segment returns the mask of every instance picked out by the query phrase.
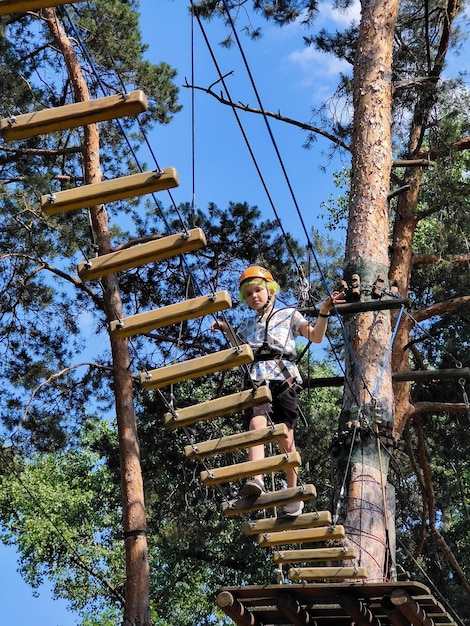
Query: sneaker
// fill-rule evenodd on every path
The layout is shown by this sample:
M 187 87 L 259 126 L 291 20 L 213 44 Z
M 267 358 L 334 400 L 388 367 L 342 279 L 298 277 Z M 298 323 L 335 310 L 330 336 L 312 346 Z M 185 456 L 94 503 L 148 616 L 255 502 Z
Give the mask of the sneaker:
M 282 512 L 283 516 L 292 517 L 296 517 L 301 514 L 302 511 L 304 507 L 304 503 L 305 502 L 302 501 L 298 502 L 294 502 L 284 506 L 282 510 Z
M 264 483 L 261 479 L 249 479 L 244 485 L 240 494 L 244 497 L 253 496 L 258 496 L 265 492 Z

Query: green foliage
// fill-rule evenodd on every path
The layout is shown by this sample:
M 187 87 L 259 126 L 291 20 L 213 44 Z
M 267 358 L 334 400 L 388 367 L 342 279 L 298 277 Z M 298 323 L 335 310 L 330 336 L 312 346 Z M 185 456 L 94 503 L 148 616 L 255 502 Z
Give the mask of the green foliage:
M 36 455 L 26 462 L 12 449 L 4 449 L 1 454 L 0 497 L 0 512 L 2 521 L 0 537 L 3 542 L 16 545 L 20 556 L 20 571 L 25 579 L 34 588 L 38 587 L 46 577 L 53 582 L 54 597 L 66 599 L 74 610 L 81 611 L 85 608 L 99 610 L 116 602 L 122 594 L 122 569 L 123 547 L 119 537 L 120 513 L 120 494 L 110 478 L 109 471 L 97 455 L 90 450 L 89 446 L 100 431 L 104 432 L 108 427 L 105 422 L 98 423 L 91 421 L 83 432 L 80 448 L 56 454 Z

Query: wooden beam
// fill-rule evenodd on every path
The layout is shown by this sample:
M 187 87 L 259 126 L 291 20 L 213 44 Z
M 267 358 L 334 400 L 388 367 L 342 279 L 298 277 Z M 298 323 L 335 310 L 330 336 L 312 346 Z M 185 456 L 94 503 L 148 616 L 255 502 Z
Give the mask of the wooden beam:
M 286 424 L 277 424 L 270 427 L 239 433 L 185 446 L 184 451 L 186 456 L 192 460 L 201 459 L 220 454 L 225 454 L 249 447 L 261 444 L 265 444 L 277 441 L 281 439 L 286 439 L 288 435 L 288 429 Z
M 254 461 L 249 461 L 237 464 L 220 467 L 209 470 L 203 470 L 200 474 L 201 482 L 205 485 L 215 485 L 236 480 L 250 477 L 255 475 L 284 470 L 289 467 L 297 467 L 301 465 L 301 460 L 299 452 L 294 452 L 267 457 L 263 459 Z
M 470 381 L 470 367 L 459 368 L 438 370 L 418 370 L 392 373 L 392 382 L 399 382 L 409 381 L 413 382 L 423 382 L 431 380 L 447 380 L 463 378 Z M 344 376 L 334 376 L 332 377 L 322 377 L 305 379 L 302 386 L 305 388 L 331 387 L 344 386 Z
M 253 535 L 268 532 L 275 532 L 283 530 L 291 530 L 303 528 L 309 528 L 326 526 L 331 525 L 332 518 L 330 511 L 324 511 L 320 512 L 315 512 L 303 513 L 296 517 L 279 517 L 265 518 L 257 520 L 250 520 L 242 523 L 242 532 L 246 535 Z
M 345 380 L 344 376 L 334 376 L 330 377 L 322 377 L 303 379 L 302 387 L 306 389 L 328 387 L 336 387 L 343 386 Z
M 215 353 L 194 359 L 152 370 L 141 374 L 140 381 L 144 389 L 152 389 L 162 387 L 185 380 L 192 379 L 211 374 L 215 372 L 237 367 L 253 361 L 254 357 L 251 347 L 246 343 L 238 348 L 231 348 Z
M 234 621 L 237 626 L 263 626 L 260 621 L 229 592 L 227 591 L 221 591 L 217 596 L 216 600 L 219 607 Z
M 307 626 L 313 623 L 309 612 L 303 607 L 300 604 L 292 595 L 287 592 L 278 594 L 277 599 L 277 606 L 280 612 L 288 621 L 288 622 L 294 626 Z
M 316 498 L 316 490 L 314 485 L 304 485 L 304 486 L 269 492 L 261 495 L 256 498 L 250 497 L 242 498 L 221 504 L 224 516 L 233 516 L 248 513 L 259 510 L 283 506 L 292 502 L 312 500 Z
M 409 622 L 392 603 L 390 596 L 386 595 L 381 600 L 381 605 L 383 609 L 385 614 L 389 620 L 392 626 L 409 626 Z
M 16 13 L 23 13 L 29 11 L 35 11 L 44 8 L 62 5 L 70 3 L 70 0 L 0 0 L 0 15 L 6 15 Z M 85 0 L 74 0 L 74 2 L 81 2 Z
M 405 298 L 386 298 L 374 300 L 361 301 L 342 304 L 336 306 L 332 314 L 347 315 L 372 311 L 396 309 L 402 306 L 409 307 L 410 300 Z M 316 308 L 308 307 L 300 307 L 299 311 L 306 314 L 314 316 L 318 316 L 318 311 Z
M 14 141 L 46 133 L 53 132 L 127 116 L 135 115 L 148 109 L 147 97 L 142 90 L 135 90 L 128 93 L 111 96 L 69 104 L 64 106 L 36 111 L 6 118 L 0 121 L 0 134 L 5 141 Z
M 261 547 L 265 547 L 312 542 L 327 541 L 345 538 L 345 531 L 343 526 L 338 525 L 318 528 L 311 528 L 295 530 L 287 530 L 278 532 L 264 533 L 258 536 L 258 542 Z
M 49 216 L 78 209 L 91 207 L 106 203 L 173 188 L 179 185 L 178 175 L 175 168 L 171 167 L 164 169 L 130 175 L 93 184 L 89 184 L 66 190 L 41 196 L 41 206 L 44 213 Z
M 202 316 L 211 314 L 218 311 L 229 309 L 232 305 L 231 297 L 227 291 L 222 291 L 212 295 L 199 297 L 170 305 L 159 309 L 138 314 L 119 320 L 112 321 L 110 325 L 110 332 L 113 337 L 127 337 L 148 332 L 148 331 Z
M 464 379 L 470 380 L 470 367 L 461 367 L 463 368 L 458 368 L 435 370 L 418 370 L 394 373 L 392 375 L 393 382 L 410 381 L 423 382 L 431 380 L 447 380 L 463 378 Z
M 338 601 L 341 606 L 354 621 L 359 626 L 381 626 L 381 622 L 373 615 L 364 600 L 358 598 L 353 592 L 341 591 L 338 595 Z
M 188 231 L 168 236 L 104 255 L 79 263 L 77 268 L 80 278 L 84 281 L 93 280 L 103 276 L 164 259 L 199 249 L 206 245 L 206 237 L 201 229 L 197 228 Z
M 330 547 L 328 548 L 308 549 L 281 551 L 275 551 L 273 555 L 274 562 L 278 564 L 289 563 L 299 563 L 315 561 L 339 561 L 356 558 L 357 554 L 354 548 L 342 547 Z
M 409 160 L 404 159 L 400 160 L 394 160 L 392 163 L 392 167 L 432 167 L 436 165 L 436 163 L 428 159 L 411 159 Z
M 404 589 L 395 589 L 390 595 L 391 602 L 405 618 L 411 624 L 415 626 L 434 626 L 434 622 L 411 596 Z
M 260 388 L 240 392 L 191 406 L 177 409 L 174 413 L 165 413 L 164 418 L 165 430 L 171 430 L 181 427 L 186 427 L 194 424 L 200 421 L 210 420 L 217 417 L 240 412 L 252 407 L 260 405 L 271 401 L 271 392 L 267 386 L 258 387 Z

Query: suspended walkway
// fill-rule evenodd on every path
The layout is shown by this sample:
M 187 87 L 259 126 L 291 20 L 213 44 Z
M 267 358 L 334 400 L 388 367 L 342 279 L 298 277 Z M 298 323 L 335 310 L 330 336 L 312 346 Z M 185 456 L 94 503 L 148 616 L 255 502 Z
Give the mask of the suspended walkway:
M 294 488 L 269 491 L 257 497 L 226 499 L 221 508 L 221 516 L 241 516 L 240 532 L 253 538 L 260 547 L 271 550 L 274 570 L 278 572 L 279 584 L 271 585 L 228 587 L 220 590 L 216 597 L 217 605 L 239 626 L 309 625 L 326 626 L 418 626 L 452 626 L 454 622 L 425 586 L 418 583 L 406 582 L 373 584 L 367 581 L 367 570 L 357 563 L 358 555 L 353 548 L 342 545 L 346 535 L 344 527 L 333 523 L 329 511 L 305 512 L 293 518 L 277 516 L 278 509 L 290 503 L 316 501 L 316 488 L 311 483 Z M 0 121 L 0 132 L 5 142 L 137 113 L 147 108 L 147 99 L 140 90 L 129 94 L 74 104 L 54 109 L 29 113 Z M 41 197 L 41 205 L 45 215 L 54 215 L 95 205 L 171 188 L 178 185 L 178 176 L 174 167 L 159 171 L 147 172 L 93 185 L 87 185 Z M 93 280 L 148 263 L 192 252 L 207 245 L 204 233 L 197 228 L 83 261 L 76 270 L 83 281 Z M 232 305 L 228 292 L 220 292 L 111 322 L 109 330 L 112 337 L 127 337 L 227 309 Z M 139 377 L 143 390 L 153 390 L 250 363 L 255 358 L 249 345 L 240 345 L 208 355 L 141 373 Z M 239 412 L 271 400 L 269 388 L 262 387 L 217 398 L 192 406 L 170 411 L 164 416 L 164 428 L 170 431 Z M 273 425 L 258 431 L 239 433 L 189 444 L 183 450 L 189 462 L 205 460 L 244 451 L 251 446 L 269 444 L 275 446 L 288 435 L 285 425 Z M 207 487 L 236 482 L 259 473 L 275 473 L 302 466 L 301 455 L 297 453 L 273 453 L 262 460 L 220 465 L 200 472 L 201 483 Z M 37 10 L 51 5 L 51 0 L 0 0 L 0 15 Z M 250 519 L 251 513 L 268 512 L 263 518 Z M 283 566 L 289 567 L 284 578 Z M 388 300 L 384 306 L 393 306 Z M 55 5 L 66 3 L 56 0 Z

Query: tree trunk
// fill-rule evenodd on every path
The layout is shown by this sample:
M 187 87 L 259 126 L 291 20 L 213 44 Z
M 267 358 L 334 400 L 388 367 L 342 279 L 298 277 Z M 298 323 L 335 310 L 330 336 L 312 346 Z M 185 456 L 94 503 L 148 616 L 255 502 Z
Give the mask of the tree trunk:
M 391 337 L 390 314 L 386 311 L 360 313 L 344 321 L 351 350 L 347 352 L 345 389 L 339 431 L 346 434 L 338 461 L 336 492 L 338 520 L 344 523 L 348 542 L 359 552 L 359 565 L 367 567 L 368 580 L 381 581 L 389 578 L 387 551 L 389 519 L 386 490 L 389 455 L 381 453 L 375 434 L 393 422 L 393 397 L 390 365 L 387 355 Z M 353 273 L 360 276 L 362 300 L 370 297 L 370 289 L 379 274 L 388 275 L 389 208 L 387 198 L 390 188 L 390 174 L 392 162 L 391 129 L 392 86 L 391 81 L 392 46 L 399 1 L 395 0 L 362 0 L 361 22 L 354 68 L 354 124 L 351 189 L 345 263 L 345 279 L 350 285 Z M 346 478 L 346 493 L 342 492 L 342 480 Z
M 396 211 L 397 215 L 394 224 L 390 270 L 390 281 L 397 286 L 399 294 L 406 298 L 408 293 L 412 266 L 413 242 L 415 231 L 418 221 L 416 214 L 420 185 L 424 169 L 416 167 L 407 169 L 403 184 L 409 185 L 409 190 L 399 198 Z M 411 382 L 398 382 L 393 384 L 395 403 L 395 431 L 397 439 L 401 437 L 412 408 L 410 401 Z M 413 324 L 410 320 L 403 321 L 398 328 L 392 352 L 392 367 L 394 372 L 403 372 L 409 369 L 409 351 L 404 349 L 409 341 L 409 334 Z
M 413 241 L 416 227 L 420 217 L 417 210 L 420 188 L 423 176 L 423 167 L 407 168 L 403 181 L 403 186 L 409 186 L 408 191 L 399 197 L 394 225 L 390 271 L 390 281 L 396 284 L 400 295 L 406 297 L 409 288 L 413 257 Z M 441 23 L 440 36 L 437 40 L 435 33 L 426 33 L 427 38 L 434 40 L 432 47 L 435 51 L 435 56 L 429 61 L 426 87 L 416 102 L 409 133 L 408 154 L 410 159 L 414 159 L 421 153 L 425 129 L 428 125 L 430 112 L 437 99 L 438 91 L 438 81 L 443 70 L 445 57 L 449 47 L 453 24 L 459 9 L 459 0 L 448 0 L 445 8 L 446 14 Z M 410 383 L 399 382 L 394 385 L 395 407 L 395 431 L 397 439 L 399 439 L 413 410 L 410 400 Z M 392 359 L 393 372 L 400 372 L 409 369 L 409 352 L 403 348 L 409 343 L 409 333 L 414 324 L 409 320 L 400 326 L 393 346 Z M 454 150 L 462 150 L 468 148 L 468 137 L 452 145 Z M 438 154 L 432 154 L 437 158 Z
M 113 371 L 113 381 L 119 441 L 123 519 L 126 560 L 126 588 L 123 626 L 151 626 L 149 602 L 149 570 L 146 531 L 146 518 L 139 446 L 133 396 L 133 387 L 130 358 L 127 340 L 110 337 L 111 344 Z M 48 8 L 43 11 L 51 33 L 63 54 L 71 81 L 75 101 L 84 101 L 89 99 L 88 88 L 83 76 L 79 62 L 68 38 L 56 16 L 54 9 Z M 88 184 L 101 182 L 99 133 L 97 124 L 90 124 L 84 128 L 83 160 L 84 164 L 84 183 Z M 104 309 L 108 323 L 113 320 L 122 318 L 122 305 L 117 278 L 114 274 L 102 279 Z M 93 231 L 97 239 L 100 255 L 109 253 L 111 249 L 108 216 L 103 205 L 92 207 L 90 211 Z

